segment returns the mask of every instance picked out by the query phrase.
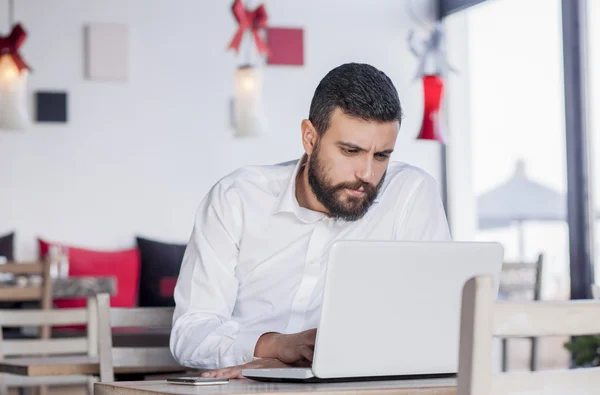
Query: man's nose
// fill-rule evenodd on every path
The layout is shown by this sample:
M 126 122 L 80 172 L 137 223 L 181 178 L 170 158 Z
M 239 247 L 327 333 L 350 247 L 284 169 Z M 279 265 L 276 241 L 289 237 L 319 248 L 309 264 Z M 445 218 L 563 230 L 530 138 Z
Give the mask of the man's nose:
M 369 158 L 370 159 L 365 159 L 361 167 L 358 171 L 357 177 L 363 181 L 369 183 L 373 183 L 374 179 L 373 163 L 371 159 Z

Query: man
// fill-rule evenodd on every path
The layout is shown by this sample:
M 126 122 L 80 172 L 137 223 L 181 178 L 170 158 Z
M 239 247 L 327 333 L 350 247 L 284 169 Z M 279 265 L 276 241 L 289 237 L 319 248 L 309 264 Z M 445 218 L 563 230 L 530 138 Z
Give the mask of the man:
M 288 364 L 309 364 L 312 359 L 329 248 L 336 241 L 342 239 L 407 240 L 449 240 L 449 231 L 435 180 L 422 170 L 402 163 L 389 163 L 403 116 L 398 94 L 392 82 L 384 73 L 369 65 L 352 63 L 339 66 L 328 73 L 318 85 L 311 103 L 309 117 L 300 124 L 305 154 L 300 160 L 273 166 L 245 167 L 223 178 L 211 190 L 198 209 L 193 232 L 184 257 L 175 291 L 176 306 L 171 341 L 172 353 L 181 364 L 192 367 L 214 369 L 202 375 L 216 377 L 239 377 L 242 368 L 282 367 Z

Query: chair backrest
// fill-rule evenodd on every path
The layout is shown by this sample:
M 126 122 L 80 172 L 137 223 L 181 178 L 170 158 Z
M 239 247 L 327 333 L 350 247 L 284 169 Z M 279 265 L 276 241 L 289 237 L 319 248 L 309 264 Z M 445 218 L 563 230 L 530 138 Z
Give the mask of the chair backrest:
M 492 337 L 571 336 L 600 333 L 600 301 L 589 300 L 556 302 L 495 302 L 495 297 L 492 278 L 488 276 L 479 276 L 469 280 L 464 286 L 461 317 L 460 350 L 457 395 L 506 394 L 543 394 L 547 395 L 597 393 L 600 386 L 600 367 L 581 369 L 492 374 L 491 360 L 492 350 Z
M 592 294 L 595 299 L 600 299 L 600 285 L 594 285 L 596 284 L 592 285 Z
M 0 287 L 0 301 L 45 301 L 48 307 L 52 304 L 48 301 L 51 297 L 51 281 L 45 281 L 50 278 L 50 271 L 51 261 L 49 257 L 47 260 L 36 262 L 11 262 L 0 265 L 0 274 L 12 274 L 16 277 L 23 276 L 32 276 L 37 275 L 41 277 L 40 284 L 24 286 L 17 284 Z
M 503 265 L 500 280 L 500 294 L 504 293 L 507 299 L 518 299 L 541 300 L 542 277 L 544 258 L 544 254 L 539 254 L 537 260 L 533 262 L 505 262 Z
M 122 347 L 113 347 L 112 328 L 125 328 L 170 329 L 172 325 L 172 319 L 174 308 L 170 307 L 122 308 L 111 308 L 109 294 L 97 294 L 98 302 L 99 332 L 100 362 L 100 382 L 107 382 L 114 381 L 114 369 L 120 367 L 133 367 L 141 370 L 145 368 L 156 367 L 159 372 L 160 368 L 171 367 L 180 367 L 173 357 L 168 344 L 163 344 L 150 346 Z
M 12 285 L 0 287 L 0 301 L 5 302 L 28 302 L 33 301 L 40 302 L 40 306 L 42 310 L 50 310 L 52 307 L 52 279 L 50 273 L 53 260 L 59 257 L 53 258 L 49 257 L 44 260 L 37 262 L 11 262 L 0 265 L 0 273 L 5 274 L 12 274 L 16 278 L 30 276 L 39 276 L 39 283 L 30 285 L 23 285 L 16 283 Z M 46 339 L 50 337 L 50 326 L 42 322 L 40 337 Z
M 97 328 L 97 315 L 95 298 L 91 296 L 88 300 L 88 308 L 52 309 L 46 310 L 42 309 L 0 310 L 0 327 L 15 327 L 38 326 L 44 324 L 49 326 L 60 325 L 87 324 L 88 331 L 79 337 L 57 338 L 2 339 L 2 333 L 0 329 L 0 358 L 15 356 L 86 354 L 90 356 L 96 356 L 98 351 Z

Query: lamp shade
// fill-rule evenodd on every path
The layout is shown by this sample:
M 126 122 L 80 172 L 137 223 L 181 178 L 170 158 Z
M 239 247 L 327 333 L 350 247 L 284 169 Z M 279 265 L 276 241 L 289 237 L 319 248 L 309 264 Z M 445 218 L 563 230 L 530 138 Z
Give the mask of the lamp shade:
M 0 129 L 9 130 L 16 130 L 24 128 L 30 124 L 26 106 L 26 90 L 28 75 L 28 69 L 19 69 L 10 54 L 2 54 L 0 57 Z
M 234 122 L 235 131 L 235 135 L 239 137 L 250 136 L 255 136 L 265 133 L 266 121 L 263 111 L 262 102 L 262 82 L 261 73 L 258 68 L 250 66 L 243 66 L 236 69 L 235 76 Z

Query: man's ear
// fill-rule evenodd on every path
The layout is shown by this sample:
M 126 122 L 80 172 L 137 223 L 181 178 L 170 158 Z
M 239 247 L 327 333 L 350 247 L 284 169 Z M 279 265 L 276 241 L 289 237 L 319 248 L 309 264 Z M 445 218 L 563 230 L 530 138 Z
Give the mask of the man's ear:
M 314 150 L 317 143 L 319 137 L 318 133 L 315 128 L 311 121 L 307 119 L 304 119 L 301 124 L 302 138 L 302 143 L 304 147 L 306 154 L 310 156 Z

